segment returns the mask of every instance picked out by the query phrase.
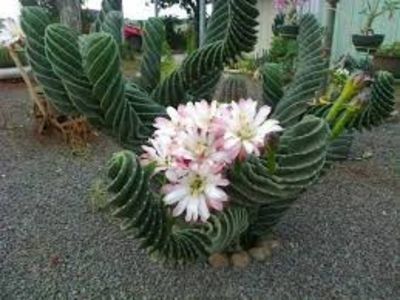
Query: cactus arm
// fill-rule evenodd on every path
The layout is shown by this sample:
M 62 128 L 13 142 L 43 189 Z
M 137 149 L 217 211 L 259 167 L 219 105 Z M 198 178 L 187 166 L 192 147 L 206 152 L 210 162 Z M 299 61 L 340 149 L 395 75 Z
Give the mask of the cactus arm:
M 288 90 L 278 104 L 274 113 L 274 117 L 280 120 L 282 125 L 286 127 L 297 123 L 309 109 L 309 105 L 320 89 L 323 82 L 324 75 L 327 71 L 322 56 L 322 30 L 316 19 L 313 15 L 308 14 L 301 17 L 299 25 L 300 27 L 298 39 L 299 45 L 299 50 L 297 62 L 297 69 L 292 83 L 288 86 Z
M 280 218 L 298 196 L 319 177 L 325 164 L 327 152 L 327 144 L 330 134 L 329 128 L 325 120 L 312 116 L 306 116 L 301 122 L 285 130 L 281 138 L 280 145 L 276 154 L 277 164 L 275 172 L 271 175 L 267 160 L 262 158 L 252 158 L 238 170 L 232 171 L 230 179 L 231 184 L 226 188 L 231 200 L 235 204 L 247 207 L 255 217 L 250 219 L 250 225 L 245 235 L 249 238 L 265 234 L 274 225 L 278 222 Z
M 108 164 L 108 190 L 110 197 L 107 204 L 113 216 L 121 219 L 121 229 L 126 230 L 135 229 L 135 237 L 141 239 L 141 246 L 145 248 L 158 259 L 178 263 L 190 262 L 200 258 L 204 258 L 212 252 L 223 250 L 239 237 L 248 228 L 248 214 L 246 208 L 231 207 L 218 214 L 213 215 L 208 222 L 203 225 L 187 227 L 174 222 L 170 217 L 167 209 L 163 204 L 160 196 L 152 193 L 150 189 L 151 175 L 151 170 L 141 167 L 134 153 L 127 150 L 114 155 Z
M 163 45 L 166 41 L 165 32 L 165 28 L 163 23 L 161 19 L 155 18 L 151 18 L 145 22 L 144 32 L 143 39 L 143 57 L 140 68 L 141 72 L 141 86 L 150 94 L 159 83 L 161 78 L 161 60 L 163 48 Z
M 92 32 L 97 32 L 102 31 L 102 26 L 104 21 L 105 21 L 107 14 L 113 11 L 119 12 L 122 16 L 123 7 L 122 6 L 122 0 L 103 0 L 101 4 L 101 9 L 97 17 L 96 21 L 92 24 L 91 31 Z
M 300 192 L 314 182 L 320 173 L 325 163 L 327 149 L 326 146 L 330 131 L 325 121 L 319 118 L 312 116 L 306 116 L 300 123 L 285 130 L 281 138 L 281 142 L 276 154 L 277 164 L 275 172 L 272 175 L 268 167 L 268 161 L 263 158 L 252 158 L 242 166 L 239 171 L 232 171 L 230 175 L 230 180 L 231 184 L 226 188 L 233 202 L 244 206 L 251 207 L 267 204 L 277 201 L 292 199 L 298 196 Z
M 43 88 L 44 93 L 47 99 L 61 112 L 67 115 L 73 115 L 77 114 L 77 111 L 69 97 L 67 92 L 61 80 L 54 72 L 46 55 L 45 46 L 45 41 L 44 37 L 46 27 L 51 24 L 50 18 L 46 10 L 36 7 L 26 7 L 22 8 L 21 26 L 26 36 L 26 46 L 28 59 L 36 79 L 40 83 Z
M 228 247 L 232 245 L 249 226 L 249 218 L 247 210 L 244 208 L 233 206 L 225 209 L 224 212 L 212 215 L 210 219 L 206 225 L 206 233 L 211 241 L 211 245 L 208 249 L 210 253 L 220 252 L 227 249 Z
M 263 89 L 263 102 L 273 108 L 275 108 L 279 101 L 280 101 L 284 94 L 283 89 L 282 70 L 279 64 L 273 63 L 267 63 L 262 67 Z
M 209 85 L 209 81 L 206 76 L 214 75 L 213 82 L 217 82 L 215 74 L 221 72 L 225 64 L 236 60 L 241 53 L 251 51 L 256 43 L 256 32 L 255 28 L 257 24 L 255 20 L 258 14 L 255 0 L 229 0 L 227 1 L 218 1 L 209 26 L 205 46 L 197 50 L 187 57 L 179 69 L 174 72 L 159 85 L 152 94 L 153 98 L 163 104 L 172 105 L 187 101 L 188 95 L 197 96 L 193 91 L 203 90 L 201 87 L 205 84 Z M 213 37 L 211 33 L 216 33 L 217 22 L 215 20 L 223 10 L 219 8 L 223 6 L 227 9 L 227 25 L 224 30 Z
M 379 71 L 375 76 L 374 81 L 372 88 L 372 95 L 370 100 L 367 105 L 363 110 L 348 127 L 357 129 L 358 130 L 366 129 L 370 130 L 374 127 L 381 125 L 391 114 L 395 108 L 395 97 L 394 78 L 392 74 L 388 72 L 383 71 Z
M 122 12 L 118 11 L 111 11 L 106 14 L 104 19 L 101 25 L 101 31 L 108 33 L 113 36 L 118 45 L 122 45 L 123 39 L 122 29 L 124 24 L 124 21 Z
M 126 84 L 121 71 L 121 64 L 118 50 L 118 46 L 110 34 L 102 33 L 95 33 L 81 39 L 81 52 L 83 59 L 83 68 L 92 86 L 93 97 L 99 100 L 101 110 L 104 116 L 104 121 L 106 125 L 118 139 L 121 143 L 134 145 L 142 143 L 147 139 L 150 133 L 143 124 L 133 107 L 125 97 Z
M 104 117 L 101 110 L 99 101 L 92 93 L 92 86 L 83 69 L 81 56 L 79 46 L 79 35 L 75 30 L 60 24 L 52 24 L 46 28 L 45 41 L 47 57 L 55 74 L 59 77 L 63 84 L 73 105 L 79 112 L 87 117 L 92 123 L 100 125 L 104 124 Z

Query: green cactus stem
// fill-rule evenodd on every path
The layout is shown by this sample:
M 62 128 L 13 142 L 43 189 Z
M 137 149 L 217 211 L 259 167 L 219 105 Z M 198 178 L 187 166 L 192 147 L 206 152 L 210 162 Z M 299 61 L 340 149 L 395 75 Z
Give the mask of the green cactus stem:
M 348 105 L 347 104 L 346 110 L 342 116 L 340 118 L 334 125 L 331 135 L 331 139 L 335 139 L 342 135 L 342 134 L 346 129 L 346 128 L 362 111 L 366 106 L 367 104 L 367 98 L 370 94 L 370 90 L 369 90 L 362 93 L 356 98 Z
M 334 122 L 340 112 L 344 109 L 345 105 L 351 101 L 361 90 L 365 85 L 367 81 L 367 77 L 363 74 L 358 74 L 351 78 L 347 81 L 339 97 L 334 103 L 327 116 L 326 117 L 326 122 L 330 123 Z

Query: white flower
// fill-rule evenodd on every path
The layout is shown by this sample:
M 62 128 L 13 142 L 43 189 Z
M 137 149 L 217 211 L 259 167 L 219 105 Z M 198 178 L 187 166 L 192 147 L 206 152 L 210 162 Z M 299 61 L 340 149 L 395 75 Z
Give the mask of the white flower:
M 239 103 L 231 102 L 231 117 L 227 121 L 227 130 L 224 137 L 225 139 L 225 148 L 229 151 L 231 156 L 234 157 L 244 158 L 246 154 L 254 154 L 258 156 L 260 155 L 260 150 L 264 145 L 264 139 L 270 133 L 282 131 L 282 128 L 277 120 L 267 119 L 267 118 L 271 111 L 270 106 L 262 106 L 257 113 L 257 102 L 250 99 L 246 100 L 241 99 Z
M 343 76 L 347 77 L 351 75 L 350 74 L 349 70 L 348 70 L 344 68 L 340 68 L 335 71 L 335 73 L 339 76 Z
M 218 105 L 217 101 L 212 101 L 210 104 L 203 100 L 202 101 L 193 103 L 191 102 L 187 103 L 186 108 L 187 116 L 194 126 L 203 130 L 209 130 L 209 128 L 212 124 L 212 121 L 217 117 L 218 111 Z
M 228 180 L 224 179 L 220 173 L 216 173 L 212 166 L 205 164 L 200 166 L 194 165 L 190 171 L 176 182 L 163 187 L 166 194 L 163 201 L 168 205 L 175 205 L 173 212 L 173 216 L 180 216 L 185 210 L 186 212 L 185 220 L 188 222 L 196 221 L 200 218 L 204 223 L 210 216 L 210 208 L 220 211 L 223 209 L 223 202 L 228 201 L 228 195 L 219 187 L 226 186 L 229 184 Z
M 151 163 L 155 163 L 156 165 L 155 173 L 166 170 L 170 167 L 172 163 L 172 159 L 170 154 L 171 152 L 170 150 L 172 146 L 172 140 L 167 136 L 162 136 L 164 137 L 159 137 L 155 139 L 149 139 L 150 146 L 145 145 L 141 146 L 144 151 L 140 158 L 143 165 L 147 165 Z
M 11 46 L 22 39 L 23 37 L 23 33 L 21 29 L 15 20 L 11 18 L 8 18 L 3 21 L 3 26 L 5 27 L 0 30 L 0 45 L 7 47 Z
M 179 141 L 177 141 L 177 146 L 174 152 L 174 156 L 186 160 L 191 161 L 195 161 L 200 163 L 207 160 L 211 163 L 220 164 L 228 163 L 230 161 L 228 156 L 226 152 L 223 148 L 223 139 L 218 137 L 214 132 L 200 130 L 197 128 L 189 129 L 182 134 Z

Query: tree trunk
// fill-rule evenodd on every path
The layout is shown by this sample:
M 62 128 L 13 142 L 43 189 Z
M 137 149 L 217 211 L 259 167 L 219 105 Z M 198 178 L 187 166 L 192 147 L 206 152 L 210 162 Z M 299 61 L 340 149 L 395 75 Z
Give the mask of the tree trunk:
M 199 3 L 199 45 L 202 46 L 204 42 L 205 38 L 206 26 L 206 0 L 200 0 Z
M 63 24 L 73 28 L 81 32 L 82 27 L 81 14 L 81 9 L 80 0 L 57 0 L 57 7 L 59 12 L 60 18 L 60 22 Z
M 330 66 L 332 51 L 332 47 L 334 35 L 334 31 L 336 22 L 336 11 L 339 0 L 327 0 L 328 7 L 327 8 L 326 34 L 325 36 L 324 47 L 325 56 L 326 62 L 326 68 L 329 68 Z M 324 90 L 326 90 L 328 86 L 330 78 L 329 74 L 328 72 L 325 76 L 323 86 Z

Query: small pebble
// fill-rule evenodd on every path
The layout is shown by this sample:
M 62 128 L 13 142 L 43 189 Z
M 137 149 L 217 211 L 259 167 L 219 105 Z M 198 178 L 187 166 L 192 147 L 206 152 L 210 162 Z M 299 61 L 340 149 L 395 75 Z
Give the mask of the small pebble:
M 271 256 L 271 249 L 268 247 L 254 247 L 249 250 L 249 253 L 252 258 L 257 261 L 264 261 Z
M 208 261 L 211 266 L 218 269 L 220 268 L 224 268 L 229 266 L 229 259 L 227 255 L 222 253 L 215 253 L 210 256 L 209 255 Z
M 236 268 L 242 268 L 240 269 L 247 267 L 250 263 L 250 257 L 248 253 L 244 251 L 233 254 L 231 257 L 231 261 L 232 265 Z

